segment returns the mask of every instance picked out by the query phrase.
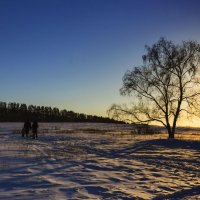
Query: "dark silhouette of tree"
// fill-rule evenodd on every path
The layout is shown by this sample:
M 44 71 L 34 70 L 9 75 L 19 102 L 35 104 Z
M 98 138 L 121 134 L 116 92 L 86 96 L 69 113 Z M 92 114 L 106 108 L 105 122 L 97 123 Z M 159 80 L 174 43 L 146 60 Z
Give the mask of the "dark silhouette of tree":
M 7 103 L 5 102 L 0 102 L 0 119 L 2 122 L 4 118 L 5 121 L 7 121 L 6 116 L 7 118 Z
M 27 120 L 28 119 L 32 121 L 36 120 L 42 122 L 105 122 L 109 123 L 113 122 L 114 123 L 118 122 L 112 119 L 100 117 L 98 116 L 87 115 L 82 113 L 76 113 L 72 111 L 67 111 L 66 109 L 62 110 L 59 110 L 59 109 L 55 107 L 53 108 L 45 106 L 39 106 L 31 105 L 21 104 L 13 102 L 8 103 L 4 102 L 0 102 L 0 121 L 3 122 L 23 122 Z
M 19 109 L 21 112 L 22 113 L 26 114 L 27 112 L 27 105 L 25 104 L 21 104 L 19 108 Z
M 200 46 L 197 42 L 191 41 L 185 42 L 184 40 L 181 44 L 177 45 L 172 42 L 167 40 L 164 38 L 160 38 L 160 40 L 151 47 L 147 46 L 146 47 L 147 54 L 143 56 L 143 65 L 139 67 L 136 67 L 132 70 L 126 72 L 123 78 L 123 85 L 120 91 L 121 95 L 134 95 L 134 104 L 130 109 L 129 106 L 113 104 L 108 111 L 115 119 L 129 120 L 136 123 L 147 123 L 158 122 L 165 126 L 168 132 L 168 138 L 174 138 L 178 119 L 186 113 L 188 115 L 194 115 L 199 116 L 199 103 L 198 99 L 200 94 L 199 64 L 200 58 Z
M 52 111 L 54 116 L 57 117 L 59 117 L 60 113 L 59 109 L 55 107 L 54 107 Z

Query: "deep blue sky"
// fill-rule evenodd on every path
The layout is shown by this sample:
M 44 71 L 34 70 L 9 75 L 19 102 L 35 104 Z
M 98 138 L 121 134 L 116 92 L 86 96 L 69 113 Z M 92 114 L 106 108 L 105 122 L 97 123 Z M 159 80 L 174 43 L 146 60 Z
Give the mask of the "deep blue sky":
M 141 57 L 145 52 L 144 46 L 154 44 L 162 35 L 175 42 L 192 39 L 200 42 L 200 0 L 0 0 L 0 101 L 25 103 L 36 105 L 55 106 L 62 109 L 72 110 L 89 114 L 106 115 L 106 111 L 111 104 L 126 101 L 126 98 L 119 96 L 119 89 L 122 84 L 122 78 L 127 69 L 131 69 L 133 66 L 141 64 Z

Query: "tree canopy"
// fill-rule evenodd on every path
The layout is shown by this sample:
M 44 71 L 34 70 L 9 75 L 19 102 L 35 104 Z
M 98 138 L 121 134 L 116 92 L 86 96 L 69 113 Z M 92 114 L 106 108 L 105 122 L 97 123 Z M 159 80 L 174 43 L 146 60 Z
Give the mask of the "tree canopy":
M 71 111 L 65 110 L 67 109 L 59 110 L 59 109 L 55 107 L 53 108 L 49 106 L 43 106 L 27 105 L 24 103 L 20 104 L 15 102 L 5 103 L 7 102 L 1 102 L 0 100 L 0 122 L 22 122 L 28 119 L 31 120 L 36 120 L 40 122 L 92 122 L 113 123 L 121 123 L 106 117 L 97 116 L 93 115 L 87 115 L 83 113 L 78 113 Z
M 180 44 L 176 44 L 164 38 L 160 38 L 159 41 L 151 46 L 145 46 L 146 50 L 146 54 L 142 56 L 143 62 L 142 66 L 137 66 L 126 72 L 123 78 L 123 85 L 119 93 L 124 96 L 133 96 L 133 104 L 132 106 L 113 104 L 108 111 L 115 119 L 129 121 L 137 123 L 149 123 L 156 122 L 165 126 L 168 132 L 169 138 L 174 138 L 174 136 L 177 124 L 177 120 L 185 113 L 188 115 L 194 115 L 199 116 L 199 111 L 200 105 L 199 101 L 200 89 L 200 75 L 199 71 L 200 63 L 200 45 L 194 41 L 184 41 Z

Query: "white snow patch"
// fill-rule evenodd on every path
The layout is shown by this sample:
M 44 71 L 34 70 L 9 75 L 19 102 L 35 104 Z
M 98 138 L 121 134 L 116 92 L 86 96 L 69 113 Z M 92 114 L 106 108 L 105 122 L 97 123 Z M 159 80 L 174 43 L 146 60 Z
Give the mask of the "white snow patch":
M 140 136 L 131 134 L 132 126 L 128 125 L 84 123 L 46 123 L 40 124 L 39 135 L 39 140 L 26 139 L 21 137 L 20 133 L 23 123 L 0 123 L 0 136 L 1 140 L 0 151 L 0 199 L 24 199 L 28 200 L 37 199 L 43 200 L 44 199 L 71 199 L 75 200 L 90 199 L 114 199 L 118 200 L 127 199 L 152 199 L 156 200 L 163 199 L 200 199 L 200 142 L 197 140 L 166 140 L 166 134 Z

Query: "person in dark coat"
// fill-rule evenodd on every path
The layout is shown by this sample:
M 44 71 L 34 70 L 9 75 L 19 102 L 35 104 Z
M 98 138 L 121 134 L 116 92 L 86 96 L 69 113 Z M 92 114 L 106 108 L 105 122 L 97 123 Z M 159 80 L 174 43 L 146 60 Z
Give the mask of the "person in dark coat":
M 31 128 L 31 124 L 29 120 L 27 120 L 26 122 L 25 120 L 24 126 L 22 130 L 22 136 L 23 138 L 25 134 L 27 138 L 28 137 L 29 131 Z
M 38 126 L 39 128 L 37 121 L 34 121 L 32 125 L 32 127 L 33 139 L 37 139 L 38 137 L 37 132 Z

